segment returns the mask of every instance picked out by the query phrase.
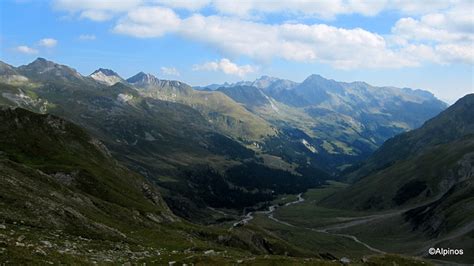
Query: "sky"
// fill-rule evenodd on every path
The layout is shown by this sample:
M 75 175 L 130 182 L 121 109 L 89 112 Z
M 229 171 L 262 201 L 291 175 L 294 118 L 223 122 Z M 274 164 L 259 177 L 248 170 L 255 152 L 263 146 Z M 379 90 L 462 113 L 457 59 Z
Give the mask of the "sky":
M 421 1 L 399 0 L 321 0 L 317 1 L 299 0 L 187 0 L 172 1 L 163 0 L 4 0 L 0 2 L 0 60 L 15 66 L 26 64 L 40 57 L 73 67 L 86 76 L 100 67 L 111 69 L 127 78 L 141 71 L 151 73 L 160 78 L 180 80 L 193 85 L 253 80 L 263 75 L 273 76 L 301 82 L 309 75 L 316 74 L 340 81 L 364 81 L 375 86 L 394 86 L 428 90 L 449 104 L 466 94 L 474 92 L 474 0 L 427 0 Z

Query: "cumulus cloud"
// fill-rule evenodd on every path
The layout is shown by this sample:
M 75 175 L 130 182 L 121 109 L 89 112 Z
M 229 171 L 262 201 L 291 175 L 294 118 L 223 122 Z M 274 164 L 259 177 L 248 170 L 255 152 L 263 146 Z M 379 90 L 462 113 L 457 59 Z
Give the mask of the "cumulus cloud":
M 397 56 L 397 52 L 388 49 L 385 39 L 381 36 L 359 28 L 353 29 L 345 29 L 322 24 L 307 25 L 303 24 L 279 24 L 273 25 L 233 18 L 217 16 L 203 16 L 198 14 L 182 19 L 170 9 L 156 7 L 152 8 L 142 8 L 131 12 L 115 26 L 114 31 L 118 33 L 144 38 L 159 37 L 167 33 L 174 33 L 189 39 L 212 45 L 225 54 L 234 55 L 243 55 L 257 60 L 268 61 L 275 57 L 300 62 L 313 62 L 318 61 L 330 64 L 339 68 L 350 68 L 362 66 L 369 67 L 393 67 L 411 65 L 416 65 L 416 62 Z
M 41 39 L 38 43 L 38 45 L 48 48 L 51 48 L 56 46 L 58 42 L 56 39 L 50 38 L 43 38 L 45 39 Z
M 96 36 L 91 34 L 81 34 L 78 38 L 79 40 L 86 41 L 92 41 L 96 39 Z
M 257 68 L 255 66 L 247 65 L 238 65 L 232 62 L 228 58 L 223 58 L 222 60 L 216 61 L 207 62 L 203 64 L 199 65 L 193 65 L 193 71 L 220 71 L 226 74 L 231 75 L 235 75 L 241 77 L 245 76 L 247 74 L 252 73 L 257 71 Z
M 172 67 L 162 67 L 161 66 L 160 71 L 163 75 L 174 76 L 180 76 L 180 74 L 178 70 L 176 68 Z
M 392 34 L 398 38 L 398 42 L 407 46 L 420 45 L 426 45 L 430 46 L 433 52 L 433 59 L 439 63 L 464 62 L 470 64 L 474 63 L 474 16 L 471 14 L 474 7 L 474 1 L 470 7 L 459 6 L 442 13 L 431 13 L 424 15 L 417 19 L 410 17 L 400 18 L 392 28 Z
M 429 5 L 422 1 L 400 0 L 363 1 L 353 0 L 323 0 L 319 1 L 301 0 L 276 1 L 270 0 L 249 0 L 243 1 L 219 0 L 178 1 L 164 0 L 55 0 L 55 7 L 60 10 L 77 13 L 82 17 L 98 21 L 107 20 L 118 15 L 113 32 L 141 38 L 157 38 L 167 34 L 175 34 L 192 41 L 200 42 L 215 48 L 225 56 L 245 56 L 260 61 L 267 61 L 277 58 L 301 62 L 319 62 L 343 69 L 364 67 L 368 68 L 417 66 L 425 62 L 445 63 L 456 62 L 473 63 L 474 23 L 472 13 L 474 2 L 467 0 L 431 1 Z M 360 28 L 347 29 L 322 23 L 316 24 L 308 24 L 299 22 L 289 23 L 265 23 L 263 17 L 269 14 L 277 14 L 290 19 L 310 16 L 326 19 L 333 19 L 342 14 L 360 14 L 366 16 L 373 16 L 385 11 L 394 11 L 403 16 L 393 27 L 390 34 L 382 35 Z M 189 15 L 180 16 L 172 9 L 186 9 L 191 11 Z M 204 16 L 198 12 L 204 8 L 212 14 Z
M 27 46 L 25 45 L 20 45 L 22 46 L 18 46 L 14 49 L 18 52 L 25 54 L 37 54 L 38 52 L 39 51 L 35 49 Z
M 179 30 L 181 22 L 181 20 L 173 10 L 167 8 L 157 7 L 140 7 L 129 12 L 125 18 L 120 19 L 117 25 L 115 26 L 114 31 L 120 33 L 130 35 L 137 37 L 159 37 L 168 32 Z

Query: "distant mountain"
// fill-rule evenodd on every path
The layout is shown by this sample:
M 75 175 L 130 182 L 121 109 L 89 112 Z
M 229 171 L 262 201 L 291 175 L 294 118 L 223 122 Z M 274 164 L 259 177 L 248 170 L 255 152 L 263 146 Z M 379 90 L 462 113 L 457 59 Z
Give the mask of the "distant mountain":
M 0 80 L 6 83 L 19 83 L 28 81 L 28 79 L 17 71 L 16 68 L 12 66 L 0 61 Z
M 244 86 L 252 86 L 261 89 L 271 90 L 286 89 L 290 89 L 297 85 L 298 83 L 289 80 L 276 78 L 277 77 L 265 76 L 265 75 L 253 81 L 242 81 L 234 83 L 230 83 L 226 82 L 222 84 L 211 84 L 203 87 L 199 87 L 200 90 L 206 89 L 211 90 L 216 90 L 222 87 L 227 88 L 227 87 Z
M 215 128 L 221 132 L 237 139 L 241 139 L 249 142 L 254 141 L 258 141 L 269 135 L 274 135 L 275 131 L 268 122 L 250 112 L 222 93 L 217 91 L 199 91 L 180 81 L 161 80 L 152 75 L 141 72 L 131 78 L 127 79 L 128 83 L 136 87 L 143 96 L 161 100 L 180 103 L 191 107 L 199 111 L 202 115 L 208 119 Z
M 347 83 L 326 79 L 319 75 L 311 75 L 301 83 L 264 76 L 252 82 L 246 81 L 227 85 L 218 89 L 256 114 L 279 128 L 284 128 L 283 132 L 290 132 L 294 130 L 301 130 L 307 137 L 303 140 L 315 148 L 315 152 L 324 156 L 317 159 L 330 167 L 334 169 L 336 164 L 347 166 L 371 153 L 388 138 L 405 131 L 419 127 L 423 122 L 439 113 L 446 108 L 446 104 L 436 98 L 430 93 L 426 91 L 388 87 L 375 87 L 363 82 L 357 82 Z M 282 135 L 278 138 L 288 140 L 292 138 Z M 272 150 L 275 155 L 282 156 L 279 152 Z
M 227 95 L 234 100 L 238 102 L 243 104 L 250 109 L 252 109 L 252 107 L 256 107 L 271 104 L 269 98 L 259 89 L 255 87 L 251 86 L 247 86 L 241 85 L 243 86 L 223 87 L 216 90 L 222 92 Z
M 124 80 L 115 72 L 109 69 L 107 69 L 99 68 L 99 69 L 95 71 L 91 74 L 89 76 L 95 80 L 110 86 L 115 84 L 119 82 L 124 82 Z
M 147 74 L 143 72 L 140 72 L 135 75 L 127 79 L 127 82 L 131 84 L 133 84 L 139 87 L 143 87 L 157 85 L 159 84 L 159 79 L 154 76 L 151 74 Z

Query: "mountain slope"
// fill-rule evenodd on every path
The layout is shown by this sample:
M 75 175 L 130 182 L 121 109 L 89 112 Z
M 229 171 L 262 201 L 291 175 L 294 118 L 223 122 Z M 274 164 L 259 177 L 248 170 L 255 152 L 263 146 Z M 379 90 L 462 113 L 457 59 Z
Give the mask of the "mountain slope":
M 128 82 L 138 88 L 143 96 L 157 99 L 185 104 L 197 110 L 213 125 L 215 129 L 235 139 L 241 139 L 248 142 L 259 141 L 268 136 L 274 135 L 275 131 L 268 122 L 253 114 L 238 104 L 221 92 L 207 91 L 197 91 L 188 85 L 178 81 L 161 80 L 150 74 L 139 73 L 128 79 Z
M 474 120 L 472 114 L 474 106 L 474 94 L 469 94 L 460 99 L 441 114 L 426 122 L 421 128 L 402 134 L 390 139 L 359 168 L 348 176 L 353 180 L 357 180 L 353 185 L 324 199 L 321 204 L 326 207 L 379 212 L 379 219 L 351 227 L 341 232 L 356 235 L 365 241 L 371 241 L 379 246 L 389 240 L 395 240 L 385 250 L 426 256 L 426 250 L 431 247 L 440 248 L 448 247 L 466 250 L 474 244 L 474 178 Z M 463 256 L 428 256 L 436 259 L 469 264 L 474 258 L 472 254 L 467 251 Z
M 71 234 L 79 233 L 84 236 L 117 239 L 121 239 L 125 236 L 117 229 L 126 224 L 144 225 L 164 221 L 171 222 L 177 219 L 169 210 L 157 191 L 141 177 L 131 172 L 112 159 L 109 152 L 101 142 L 90 137 L 80 128 L 55 116 L 34 114 L 23 109 L 1 109 L 0 114 L 0 150 L 2 179 L 1 194 L 3 203 L 0 214 L 2 220 L 22 220 L 27 225 L 53 229 L 62 229 Z
M 264 105 L 270 105 L 271 103 L 268 97 L 259 89 L 255 87 L 251 86 L 236 86 L 232 87 L 227 87 L 229 88 L 223 87 L 216 90 L 225 94 L 231 98 L 235 101 L 241 103 L 251 110 L 252 108 L 257 107 Z
M 474 148 L 474 119 L 471 113 L 474 107 L 474 93 L 465 96 L 439 115 L 428 121 L 420 128 L 397 136 L 389 140 L 366 161 L 360 168 L 349 176 L 360 180 L 346 190 L 327 199 L 326 203 L 347 208 L 366 209 L 379 209 L 396 208 L 418 204 L 441 197 L 451 189 L 460 183 L 472 179 L 472 172 Z
M 311 75 L 301 83 L 293 82 L 265 76 L 252 82 L 241 82 L 233 84 L 228 84 L 219 89 L 236 101 L 241 103 L 254 113 L 280 129 L 301 130 L 312 139 L 304 139 L 318 151 L 328 154 L 325 158 L 326 162 L 337 161 L 338 163 L 331 164 L 331 168 L 339 167 L 342 169 L 367 156 L 377 148 L 387 139 L 405 131 L 419 127 L 423 122 L 437 114 L 447 106 L 438 100 L 430 93 L 425 91 L 387 87 L 375 87 L 363 82 L 357 82 L 347 83 L 326 79 L 318 75 Z
M 438 145 L 445 144 L 458 140 L 467 135 L 474 134 L 474 118 L 470 112 L 473 107 L 473 95 L 469 94 L 459 100 L 453 105 L 432 119 L 426 122 L 421 128 L 402 134 L 396 136 L 386 141 L 368 160 L 364 165 L 349 175 L 350 180 L 356 180 L 369 173 L 374 170 L 383 168 L 397 161 L 409 158 L 425 151 L 422 150 Z

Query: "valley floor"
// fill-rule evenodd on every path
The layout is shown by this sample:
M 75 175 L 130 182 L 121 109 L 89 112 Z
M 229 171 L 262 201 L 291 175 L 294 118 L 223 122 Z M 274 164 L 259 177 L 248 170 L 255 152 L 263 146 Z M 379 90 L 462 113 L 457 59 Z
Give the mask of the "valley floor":
M 344 188 L 347 184 L 336 182 L 329 182 L 325 187 L 308 190 L 305 194 L 291 195 L 285 195 L 277 199 L 265 210 L 249 212 L 242 219 L 232 224 L 230 228 L 245 226 L 262 228 L 302 249 L 314 251 L 328 258 L 347 258 L 353 263 L 361 262 L 378 255 L 386 258 L 393 254 L 401 254 L 412 257 L 414 263 L 419 260 L 425 262 L 430 261 L 437 264 L 467 263 L 470 258 L 437 257 L 428 255 L 428 247 L 434 247 L 438 243 L 448 240 L 444 238 L 430 241 L 414 234 L 407 226 L 403 220 L 402 215 L 406 210 L 398 210 L 387 212 L 361 212 L 327 208 L 319 205 L 318 202 L 340 189 Z M 471 223 L 469 228 L 459 228 L 464 232 L 473 230 Z M 449 239 L 456 238 L 453 234 Z

